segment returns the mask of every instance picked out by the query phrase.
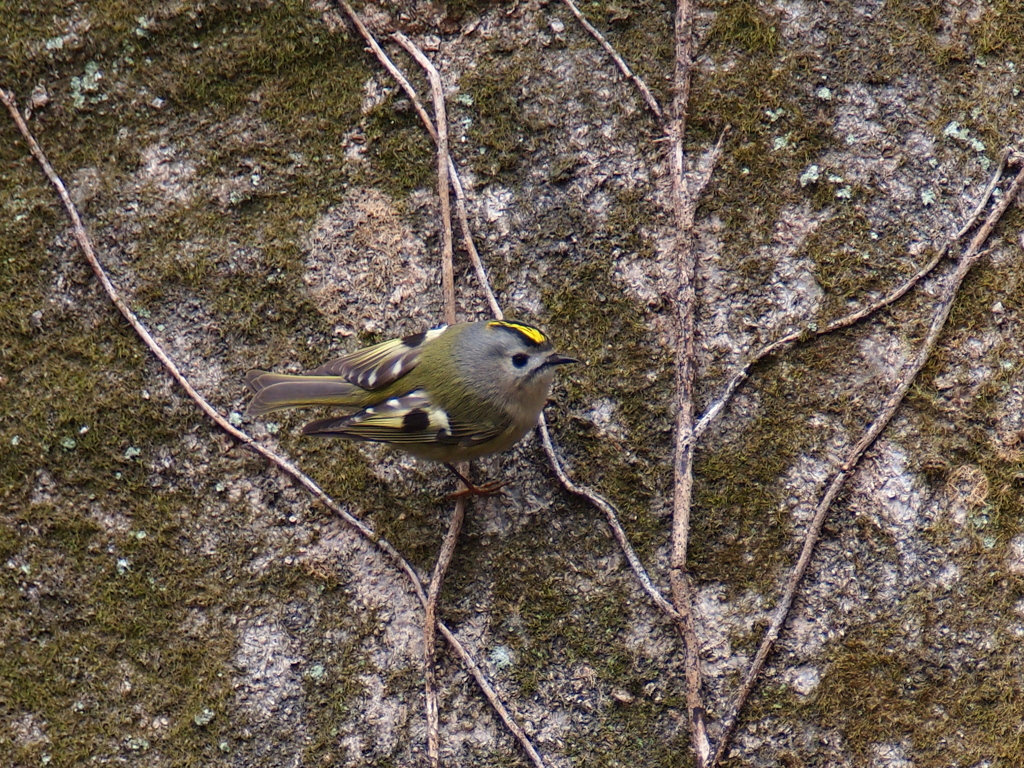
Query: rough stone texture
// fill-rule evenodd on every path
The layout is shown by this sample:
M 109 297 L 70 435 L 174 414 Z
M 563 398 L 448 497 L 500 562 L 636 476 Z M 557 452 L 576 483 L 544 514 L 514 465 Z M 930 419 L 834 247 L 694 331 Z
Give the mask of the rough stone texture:
M 420 605 L 400 569 L 281 475 L 210 426 L 112 310 L 76 248 L 63 214 L 7 119 L 0 123 L 0 765 L 273 766 L 426 765 Z M 334 7 L 322 2 L 41 3 L 0 3 L 0 82 L 33 109 L 30 123 L 75 200 L 119 289 L 201 393 L 239 420 L 246 369 L 306 370 L 347 349 L 436 324 L 441 308 L 435 160 L 413 110 Z M 687 147 L 695 159 L 732 126 L 697 222 L 699 411 L 750 352 L 794 328 L 819 326 L 900 284 L 954 232 L 977 202 L 1002 148 L 1021 141 L 1024 12 L 1016 2 L 716 2 L 697 4 L 698 52 Z M 1014 207 L 989 244 L 992 250 L 965 285 L 934 358 L 832 512 L 795 608 L 737 733 L 729 766 L 971 766 L 1020 764 L 1024 614 L 1021 206 Z M 444 78 L 453 150 L 468 197 L 474 236 L 503 307 L 546 328 L 562 350 L 588 362 L 562 374 L 547 413 L 570 472 L 621 506 L 623 522 L 658 585 L 665 589 L 671 514 L 672 324 L 667 296 L 674 239 L 664 142 L 642 101 L 560 3 L 396 3 L 359 9 L 380 38 L 399 27 L 425 48 Z M 509 454 L 480 461 L 478 475 L 510 480 L 504 494 L 473 503 L 440 609 L 551 765 L 689 765 L 678 638 L 644 595 L 598 513 L 561 491 L 532 436 Z M 914 354 L 950 270 L 947 263 L 896 306 L 838 335 L 809 341 L 761 364 L 698 448 L 692 560 L 712 734 L 755 650 L 823 488 Z M 301 413 L 243 425 L 288 456 L 428 573 L 450 511 L 446 473 L 381 448 L 300 439 Z M 455 656 L 440 650 L 442 758 L 451 767 L 529 764 Z M 582 7 L 666 104 L 670 96 L 672 6 L 639 2 Z M 464 253 L 456 256 L 459 314 L 481 318 L 486 308 Z M 400 52 L 388 48 L 425 95 L 424 80 Z

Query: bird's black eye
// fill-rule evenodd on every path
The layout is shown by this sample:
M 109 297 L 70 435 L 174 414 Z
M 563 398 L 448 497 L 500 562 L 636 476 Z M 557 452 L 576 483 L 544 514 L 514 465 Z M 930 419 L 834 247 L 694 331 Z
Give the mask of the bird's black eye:
M 518 353 L 513 355 L 511 359 L 513 364 L 516 368 L 523 368 L 527 363 L 529 358 L 527 354 L 523 353 Z

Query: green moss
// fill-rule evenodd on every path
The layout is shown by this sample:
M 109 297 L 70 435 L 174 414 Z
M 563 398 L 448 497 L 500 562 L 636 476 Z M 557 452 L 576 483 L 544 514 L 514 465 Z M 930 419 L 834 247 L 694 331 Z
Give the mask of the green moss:
M 311 734 L 304 748 L 304 757 L 311 764 L 330 762 L 337 753 L 339 732 L 352 721 L 352 709 L 366 692 L 363 682 L 365 675 L 377 673 L 366 649 L 367 640 L 380 631 L 381 617 L 377 610 L 366 610 L 354 615 L 348 607 L 348 592 L 338 587 L 325 587 L 321 584 L 309 601 L 317 607 L 314 618 L 301 629 L 311 658 L 318 661 L 302 671 L 305 706 L 312 715 L 309 719 Z M 387 683 L 387 698 L 398 698 L 408 694 L 407 686 L 394 677 Z M 422 674 L 417 674 L 415 684 L 422 686 Z
M 604 434 L 589 421 L 575 420 L 556 430 L 563 448 L 580 455 L 580 463 L 589 469 L 581 481 L 596 487 L 620 505 L 635 545 L 646 554 L 662 539 L 662 522 L 652 513 L 651 500 L 666 492 L 670 474 L 666 461 L 669 454 L 672 423 L 667 408 L 671 399 L 672 371 L 666 350 L 658 345 L 640 321 L 640 315 L 633 301 L 623 296 L 621 284 L 615 280 L 615 255 L 622 251 L 644 258 L 654 255 L 651 243 L 641 234 L 654 212 L 642 192 L 621 194 L 621 204 L 603 227 L 573 208 L 550 211 L 540 219 L 536 237 L 523 243 L 529 253 L 557 253 L 558 243 L 576 239 L 573 260 L 561 259 L 555 277 L 543 290 L 544 303 L 551 315 L 560 319 L 558 327 L 549 329 L 561 350 L 586 362 L 559 379 L 550 416 L 562 423 L 572 412 L 586 412 L 605 400 L 615 404 L 613 418 L 623 429 L 622 437 Z M 642 441 L 625 437 L 643 434 Z M 624 452 L 632 458 L 623 462 Z
M 513 178 L 535 149 L 543 144 L 546 131 L 552 129 L 538 115 L 523 108 L 522 103 L 525 84 L 535 73 L 536 55 L 528 48 L 511 49 L 500 40 L 495 40 L 490 53 L 488 67 L 465 72 L 460 82 L 460 90 L 467 95 L 470 105 L 464 109 L 469 119 L 467 135 L 475 153 L 471 160 L 475 171 L 485 177 Z M 452 116 L 457 119 L 457 108 Z
M 798 179 L 810 163 L 816 162 L 829 144 L 832 132 L 831 104 L 813 96 L 824 68 L 818 55 L 797 49 L 781 50 L 778 45 L 777 20 L 746 1 L 716 4 L 716 14 L 705 47 L 709 55 L 729 61 L 730 66 L 717 67 L 694 81 L 689 112 L 689 140 L 700 147 L 717 141 L 725 125 L 730 127 L 728 148 L 715 174 L 713 191 L 702 203 L 702 214 L 715 217 L 723 223 L 725 265 L 733 269 L 757 259 L 766 271 L 773 267 L 756 253 L 769 242 L 783 210 L 814 198 L 815 187 L 803 188 Z M 757 291 L 760 272 L 755 269 L 748 291 Z
M 831 319 L 847 313 L 851 302 L 863 303 L 871 293 L 884 293 L 910 276 L 918 266 L 907 257 L 907 236 L 900 232 L 877 228 L 856 206 L 851 206 L 828 218 L 807 239 L 803 250 L 812 262 L 815 278 L 826 294 L 819 317 Z
M 449 0 L 443 4 L 446 16 L 443 24 L 453 26 L 470 17 L 481 15 L 492 8 L 503 4 L 503 0 Z
M 165 59 L 159 62 L 140 62 L 138 73 L 158 93 L 165 91 L 179 105 L 214 110 L 223 114 L 245 109 L 250 102 L 257 104 L 265 117 L 277 123 L 298 141 L 317 141 L 325 131 L 336 137 L 359 116 L 362 87 L 371 70 L 360 45 L 344 37 L 326 32 L 316 15 L 299 1 L 239 7 L 235 4 L 205 4 L 166 21 L 158 21 L 139 44 L 142 53 L 150 46 L 159 47 Z M 170 67 L 178 76 L 166 83 L 158 81 Z
M 0 696 L 5 719 L 31 713 L 48 735 L 48 743 L 0 743 L 0 763 L 80 766 L 96 759 L 130 761 L 156 751 L 176 765 L 216 765 L 239 733 L 230 668 L 236 629 L 224 617 L 303 588 L 295 569 L 277 569 L 255 578 L 246 570 L 258 540 L 222 519 L 211 525 L 197 516 L 223 513 L 232 504 L 207 479 L 234 477 L 240 457 L 258 477 L 262 466 L 234 452 L 202 455 L 218 438 L 178 392 L 95 285 L 90 271 L 66 243 L 64 215 L 7 121 L 0 153 L 4 187 L 18 192 L 5 198 L 0 224 L 0 552 L 16 565 L 0 598 L 5 613 L 23 619 L 3 624 Z M 95 168 L 99 178 L 81 208 L 101 256 L 157 334 L 190 320 L 209 332 L 189 367 L 205 358 L 242 370 L 248 335 L 265 332 L 268 319 L 296 320 L 291 331 L 312 340 L 330 331 L 305 300 L 300 235 L 347 176 L 333 158 L 340 136 L 358 120 L 362 85 L 369 71 L 361 46 L 325 31 L 315 15 L 299 3 L 215 4 L 176 8 L 141 23 L 137 5 L 94 4 L 85 10 L 91 27 L 79 45 L 47 50 L 43 41 L 68 30 L 63 8 L 25 5 L 0 54 L 21 83 L 46 82 L 52 100 L 32 122 L 58 173 L 70 182 L 79 168 Z M 159 146 L 191 169 L 181 184 L 189 200 L 168 199 L 164 189 L 134 187 L 146 148 Z M 92 65 L 105 76 L 78 104 L 70 97 L 71 81 Z M 360 659 L 355 652 L 337 658 L 337 702 L 352 697 L 345 685 Z M 219 184 L 237 178 L 239 195 L 218 196 Z M 167 718 L 167 728 L 154 734 L 139 719 Z M 265 279 L 251 280 L 246 257 L 257 261 Z M 192 718 L 207 709 L 216 716 L 201 728 Z M 131 210 L 156 215 L 138 228 Z M 232 400 L 236 393 L 206 392 L 213 400 Z M 199 456 L 183 447 L 195 435 Z
M 415 112 L 410 109 L 396 115 L 394 100 L 390 97 L 373 109 L 367 117 L 365 135 L 368 142 L 368 154 L 373 161 L 365 170 L 360 180 L 363 184 L 387 191 L 394 199 L 404 199 L 413 190 L 436 185 L 436 154 L 434 145 Z
M 778 361 L 766 365 L 755 374 L 759 396 L 759 406 L 754 417 L 739 433 L 722 443 L 699 451 L 695 463 L 695 473 L 692 558 L 695 570 L 702 577 L 731 584 L 736 588 L 759 588 L 763 583 L 763 575 L 788 561 L 788 518 L 782 502 L 787 493 L 781 481 L 784 473 L 798 457 L 809 453 L 817 438 L 808 423 L 805 407 L 810 405 L 813 382 L 818 376 L 806 373 L 802 364 Z
M 1020 55 L 1024 42 L 1024 8 L 1013 0 L 995 0 L 985 6 L 976 24 L 968 30 L 975 43 L 977 54 L 985 56 L 995 55 L 1009 57 L 1016 57 Z
M 779 42 L 778 18 L 765 12 L 758 4 L 744 0 L 732 2 L 719 3 L 711 26 L 708 32 L 708 39 L 719 53 L 727 51 L 731 54 L 741 51 L 747 54 L 771 54 L 775 52 Z
M 930 640 L 918 656 L 898 649 L 906 640 L 906 626 L 891 622 L 879 622 L 852 632 L 835 650 L 809 709 L 819 714 L 821 726 L 839 729 L 847 746 L 858 759 L 866 759 L 874 746 L 885 741 L 909 742 L 908 758 L 923 768 L 974 763 L 984 758 L 1011 765 L 1024 747 L 1024 742 L 1016 726 L 1024 713 L 1016 692 L 1021 682 L 1014 647 L 1017 643 L 989 622 L 979 623 L 977 615 L 972 621 L 972 635 L 990 637 L 994 648 L 965 663 L 955 662 L 942 648 L 957 641 L 954 633 L 924 630 Z
M 100 754 L 120 753 L 138 731 L 138 712 L 164 715 L 177 727 L 204 705 L 221 710 L 232 689 L 221 673 L 232 647 L 231 633 L 212 617 L 200 635 L 181 631 L 191 611 L 220 602 L 219 590 L 196 591 L 196 585 L 207 580 L 205 560 L 181 558 L 174 521 L 184 499 L 164 493 L 159 501 L 121 494 L 105 497 L 106 508 L 132 512 L 133 531 L 111 535 L 85 514 L 92 504 L 86 497 L 66 499 L 60 504 L 25 504 L 14 525 L 28 559 L 18 577 L 20 590 L 10 591 L 4 607 L 25 615 L 27 620 L 5 625 L 4 646 L 18 650 L 4 656 L 1 687 L 7 715 L 29 711 L 46 723 L 48 737 L 59 750 L 37 745 L 23 749 L 21 757 L 39 761 L 45 751 L 52 759 L 51 765 L 76 766 Z M 205 748 L 187 736 L 166 746 L 183 764 L 194 765 Z M 32 593 L 44 596 L 41 601 L 28 600 Z M 188 604 L 181 601 L 182 594 L 191 595 Z M 121 694 L 112 700 L 112 690 Z
M 673 9 L 662 5 L 653 5 L 642 0 L 617 0 L 611 3 L 596 1 L 577 3 L 583 15 L 601 32 L 637 75 L 642 78 L 663 107 L 671 101 L 670 85 L 674 62 L 674 42 L 671 34 L 667 34 L 673 24 Z M 636 123 L 629 126 L 628 130 L 645 132 L 650 129 L 650 116 L 645 112 L 640 112 Z M 579 30 L 579 47 L 590 48 L 594 43 L 583 30 Z M 567 29 L 574 30 L 576 22 L 567 15 L 565 19 Z M 603 106 L 615 108 L 616 104 Z
M 627 596 L 603 583 L 598 590 L 593 582 L 598 576 L 573 565 L 575 552 L 600 545 L 603 537 L 599 528 L 579 515 L 577 526 L 553 531 L 543 524 L 535 524 L 501 542 L 499 547 L 474 548 L 471 553 L 460 553 L 460 559 L 477 561 L 476 567 L 494 574 L 492 624 L 496 642 L 511 650 L 513 663 L 509 671 L 524 697 L 536 693 L 548 678 L 549 669 L 584 664 L 593 669 L 600 678 L 626 685 L 656 674 L 648 662 L 627 646 L 622 637 L 628 617 L 622 608 Z M 456 596 L 466 586 L 460 570 L 454 570 L 450 591 Z M 542 551 L 546 547 L 551 554 L 539 561 L 523 562 L 521 553 Z M 586 597 L 571 584 L 569 580 L 584 587 Z
M 692 764 L 691 751 L 684 729 L 674 728 L 664 714 L 664 707 L 668 705 L 683 709 L 685 705 L 681 700 L 656 704 L 645 700 L 642 695 L 626 705 L 606 707 L 600 714 L 597 735 L 570 739 L 566 747 L 566 756 L 594 766 L 613 766 L 626 764 L 630 756 L 637 756 L 644 766 L 674 768 Z
M 493 574 L 491 619 L 494 642 L 506 652 L 511 666 L 499 668 L 499 682 L 524 697 L 540 694 L 546 696 L 557 670 L 581 670 L 581 674 L 593 674 L 602 697 L 592 702 L 593 721 L 582 734 L 568 741 L 565 754 L 589 765 L 611 765 L 641 754 L 649 765 L 678 765 L 679 755 L 685 751 L 685 733 L 666 739 L 668 712 L 683 705 L 680 691 L 663 682 L 664 667 L 624 639 L 631 616 L 623 608 L 631 599 L 600 576 L 581 567 L 587 554 L 609 549 L 609 542 L 591 512 L 584 509 L 563 511 L 557 528 L 543 520 L 483 548 L 470 541 L 460 551 L 446 595 L 446 606 L 473 600 L 467 573 L 471 563 L 474 571 Z M 610 701 L 611 691 L 624 691 L 633 701 L 619 705 Z M 543 558 L 523 561 L 522 552 L 547 552 Z

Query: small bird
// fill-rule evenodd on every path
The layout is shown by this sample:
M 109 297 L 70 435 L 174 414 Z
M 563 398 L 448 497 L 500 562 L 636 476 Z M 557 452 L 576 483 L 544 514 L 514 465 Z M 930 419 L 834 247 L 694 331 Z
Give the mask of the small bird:
M 548 336 L 533 326 L 507 319 L 442 326 L 361 349 L 328 362 L 305 375 L 290 375 L 251 370 L 244 380 L 255 395 L 246 410 L 247 416 L 260 416 L 277 410 L 309 406 L 341 406 L 355 411 L 347 415 L 314 421 L 304 426 L 302 434 L 386 443 L 422 459 L 441 462 L 465 484 L 469 493 L 490 494 L 500 486 L 475 486 L 451 465 L 509 449 L 536 425 L 550 390 L 557 366 L 579 362 L 554 352 Z

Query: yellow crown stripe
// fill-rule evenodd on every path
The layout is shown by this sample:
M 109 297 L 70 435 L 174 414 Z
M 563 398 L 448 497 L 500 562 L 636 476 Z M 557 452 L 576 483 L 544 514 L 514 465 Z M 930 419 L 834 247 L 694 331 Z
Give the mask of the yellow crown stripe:
M 548 340 L 541 331 L 531 326 L 513 321 L 492 321 L 488 323 L 488 327 L 504 327 L 516 331 L 520 333 L 532 342 L 539 345 L 544 343 Z

